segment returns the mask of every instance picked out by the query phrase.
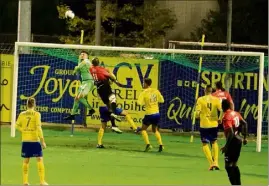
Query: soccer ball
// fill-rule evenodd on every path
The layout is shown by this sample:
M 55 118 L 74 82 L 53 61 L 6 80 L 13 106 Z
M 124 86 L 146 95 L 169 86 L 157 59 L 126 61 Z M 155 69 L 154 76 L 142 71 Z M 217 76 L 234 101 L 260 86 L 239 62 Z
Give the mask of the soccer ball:
M 71 10 L 67 10 L 65 13 L 65 18 L 68 18 L 73 19 L 75 16 L 74 12 Z

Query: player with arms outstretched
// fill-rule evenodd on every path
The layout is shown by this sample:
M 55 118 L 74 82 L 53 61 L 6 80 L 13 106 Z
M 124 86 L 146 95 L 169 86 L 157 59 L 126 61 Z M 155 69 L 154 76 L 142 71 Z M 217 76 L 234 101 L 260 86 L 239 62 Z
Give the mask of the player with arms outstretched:
M 221 81 L 217 82 L 215 86 L 216 86 L 216 90 L 213 94 L 212 92 L 212 95 L 219 98 L 221 102 L 223 100 L 228 100 L 231 104 L 232 111 L 233 109 L 234 111 L 234 104 L 231 96 L 229 92 L 225 91 L 225 89 L 224 89 Z
M 28 98 L 27 103 L 27 110 L 20 113 L 16 123 L 16 129 L 18 129 L 22 134 L 22 145 L 21 156 L 24 158 L 23 163 L 23 184 L 25 185 L 29 185 L 28 179 L 29 165 L 30 158 L 35 157 L 37 158 L 37 163 L 38 171 L 40 179 L 40 184 L 43 185 L 48 185 L 45 180 L 45 170 L 43 161 L 43 157 L 42 146 L 45 150 L 46 144 L 43 136 L 43 132 L 41 126 L 41 116 L 39 112 L 35 111 L 35 109 L 36 103 L 34 98 Z
M 117 83 L 117 81 L 115 75 L 107 69 L 103 67 L 99 66 L 100 63 L 98 58 L 94 58 L 92 61 L 92 65 L 89 70 L 92 75 L 93 78 L 96 86 L 97 86 L 97 92 L 104 104 L 106 104 L 109 109 L 110 113 L 111 113 L 110 116 L 114 118 L 118 121 L 122 121 L 121 120 L 116 114 L 116 110 L 117 106 L 116 101 L 116 96 L 113 92 L 110 83 L 111 85 L 111 81 Z
M 197 101 L 196 110 L 196 118 L 200 118 L 200 131 L 201 141 L 203 145 L 202 149 L 210 165 L 209 170 L 213 170 L 214 169 L 219 170 L 218 159 L 218 153 L 219 149 L 217 141 L 218 133 L 218 123 L 219 119 L 218 115 L 218 111 L 221 112 L 221 105 L 219 99 L 211 95 L 212 91 L 212 90 L 211 86 L 207 85 L 205 89 L 205 96 L 199 97 Z M 210 142 L 212 145 L 212 153 L 211 153 L 209 145 Z
M 99 107 L 100 117 L 102 125 L 99 130 L 98 135 L 98 141 L 97 148 L 104 148 L 102 141 L 104 133 L 105 130 L 107 126 L 107 122 L 110 121 L 111 121 L 112 126 L 112 130 L 113 130 L 118 133 L 122 133 L 122 131 L 117 128 L 119 127 L 116 127 L 115 120 L 113 117 L 110 117 L 110 113 L 108 108 L 106 105 L 102 105 Z M 140 130 L 140 128 L 136 126 L 133 120 L 127 111 L 124 110 L 120 108 L 116 108 L 116 114 L 120 116 L 124 116 L 125 117 L 127 121 L 131 126 L 134 130 L 135 132 L 139 132 Z
M 163 151 L 163 145 L 161 137 L 159 130 L 160 113 L 159 112 L 159 103 L 164 103 L 164 99 L 160 92 L 157 89 L 151 88 L 152 80 L 149 78 L 145 78 L 144 81 L 144 89 L 145 89 L 139 96 L 138 100 L 138 104 L 142 105 L 145 104 L 145 107 L 146 113 L 143 119 L 142 124 L 141 133 L 144 140 L 146 144 L 145 152 L 150 150 L 152 147 L 150 144 L 148 137 L 147 131 L 146 131 L 149 126 L 152 125 L 152 130 L 156 137 L 159 144 L 159 152 Z
M 66 120 L 73 120 L 75 119 L 75 115 L 79 113 L 78 112 L 79 104 L 82 103 L 85 107 L 89 109 L 88 116 L 94 115 L 95 111 L 92 107 L 88 102 L 86 98 L 85 98 L 88 94 L 94 87 L 94 82 L 92 77 L 90 73 L 89 74 L 89 69 L 91 65 L 91 63 L 89 59 L 88 58 L 88 54 L 85 50 L 80 53 L 80 57 L 81 61 L 78 66 L 75 67 L 74 72 L 74 73 L 78 73 L 81 75 L 82 83 L 74 100 L 73 108 L 70 115 L 64 118 Z
M 241 185 L 240 171 L 238 165 L 237 167 L 237 162 L 240 156 L 241 149 L 242 145 L 242 141 L 245 146 L 247 143 L 247 123 L 238 112 L 232 110 L 231 107 L 231 103 L 227 100 L 223 100 L 222 103 L 222 108 L 224 113 L 222 121 L 223 122 L 224 132 L 226 138 L 226 142 L 225 146 L 221 148 L 222 153 L 226 154 L 225 155 L 225 168 L 229 178 L 231 184 L 234 185 Z M 243 136 L 243 139 L 240 135 L 241 132 Z

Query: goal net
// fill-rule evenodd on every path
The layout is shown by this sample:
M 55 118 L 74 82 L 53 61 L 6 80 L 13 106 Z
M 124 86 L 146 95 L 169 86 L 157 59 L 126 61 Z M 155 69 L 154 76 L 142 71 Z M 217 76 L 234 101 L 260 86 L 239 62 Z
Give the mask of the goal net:
M 261 151 L 261 140 L 262 134 L 266 134 L 266 131 L 262 132 L 262 127 L 267 125 L 267 115 L 268 99 L 267 94 L 268 90 L 267 79 L 267 74 L 268 62 L 263 53 L 249 52 L 214 51 L 167 49 L 159 49 L 137 48 L 71 45 L 18 42 L 15 45 L 15 55 L 12 112 L 12 126 L 11 135 L 15 137 L 15 122 L 17 117 L 20 112 L 26 109 L 26 99 L 31 96 L 35 97 L 37 101 L 37 110 L 42 114 L 42 122 L 48 123 L 65 124 L 69 124 L 62 118 L 70 113 L 73 105 L 73 100 L 76 94 L 76 87 L 80 84 L 79 77 L 73 74 L 73 70 L 78 62 L 78 57 L 81 50 L 89 51 L 90 59 L 96 56 L 102 61 L 102 65 L 110 68 L 120 82 L 120 86 L 112 85 L 117 97 L 118 108 L 119 106 L 130 113 L 135 123 L 139 126 L 142 124 L 142 120 L 144 113 L 144 107 L 137 104 L 137 99 L 142 88 L 144 78 L 149 77 L 153 80 L 152 86 L 159 89 L 164 97 L 165 103 L 160 106 L 161 118 L 160 128 L 167 129 L 180 130 L 186 132 L 191 131 L 192 125 L 192 119 L 195 102 L 195 89 L 198 82 L 200 86 L 199 96 L 203 96 L 203 90 L 206 85 L 214 85 L 218 81 L 225 82 L 228 78 L 229 86 L 224 88 L 232 88 L 235 107 L 249 123 L 249 132 L 257 135 L 257 151 Z M 100 118 L 98 110 L 100 102 L 95 89 L 87 96 L 89 102 L 97 112 L 91 117 L 86 117 L 85 113 L 88 112 L 82 107 L 80 107 L 80 113 L 76 119 L 76 124 L 100 125 Z M 199 83 L 198 78 L 199 59 L 202 55 L 203 59 Z M 117 124 L 121 127 L 129 127 L 125 120 Z M 227 57 L 230 57 L 230 67 L 228 72 L 226 67 Z M 194 128 L 195 132 L 199 130 L 199 122 L 197 120 Z

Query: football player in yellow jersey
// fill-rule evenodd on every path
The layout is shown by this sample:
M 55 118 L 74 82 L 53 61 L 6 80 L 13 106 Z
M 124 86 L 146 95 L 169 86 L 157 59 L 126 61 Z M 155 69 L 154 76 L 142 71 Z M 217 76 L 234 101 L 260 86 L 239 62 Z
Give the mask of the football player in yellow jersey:
M 162 142 L 161 136 L 159 130 L 159 122 L 160 118 L 159 107 L 159 103 L 164 103 L 164 99 L 159 90 L 152 88 L 151 89 L 152 80 L 149 78 L 145 78 L 144 81 L 144 89 L 145 89 L 139 96 L 138 100 L 138 104 L 143 105 L 144 103 L 146 113 L 143 119 L 142 124 L 141 133 L 144 140 L 146 144 L 145 152 L 151 149 L 152 147 L 150 144 L 148 137 L 147 131 L 146 131 L 149 126 L 152 125 L 152 130 L 155 134 L 156 137 L 159 144 L 159 152 L 160 152 L 164 149 Z
M 113 130 L 118 133 L 122 133 L 123 132 L 119 129 L 118 128 L 115 123 L 115 119 L 109 115 L 111 114 L 111 113 L 106 105 L 101 102 L 101 105 L 99 106 L 100 118 L 102 124 L 99 130 L 98 135 L 98 141 L 97 148 L 104 148 L 102 141 L 105 129 L 107 126 L 107 122 L 110 121 L 111 121 L 112 126 L 112 130 Z M 120 108 L 116 108 L 115 113 L 118 116 L 125 116 L 127 122 L 132 126 L 130 127 L 135 130 L 133 131 L 137 133 L 141 130 L 140 127 L 137 127 L 134 122 L 132 118 L 127 111 L 124 110 Z
M 111 111 L 109 111 L 108 107 L 101 101 L 98 103 L 100 104 L 99 107 L 100 119 L 102 123 L 102 127 L 103 126 L 104 126 L 104 122 L 106 127 L 108 121 L 111 121 L 111 127 L 112 131 L 116 132 L 116 133 L 120 134 L 123 132 L 117 127 L 115 122 L 115 118 L 110 116 L 111 115 Z M 103 132 L 101 127 L 99 131 L 98 139 L 101 139 L 103 135 L 104 131 Z M 120 115 L 121 112 L 118 111 L 118 107 L 116 110 L 116 115 Z M 104 129 L 106 128 L 102 128 Z
M 222 111 L 220 102 L 218 98 L 211 95 L 212 91 L 212 90 L 211 86 L 207 85 L 205 89 L 205 96 L 199 97 L 197 101 L 196 110 L 196 118 L 200 118 L 200 134 L 203 147 L 202 147 L 206 157 L 208 160 L 210 165 L 209 170 L 213 170 L 214 169 L 219 170 L 218 159 L 218 153 L 219 149 L 217 141 L 218 131 L 218 121 L 219 123 L 218 111 Z M 209 146 L 210 142 L 212 145 L 212 153 Z M 213 154 L 214 157 L 212 157 L 212 154 Z
M 104 104 L 103 101 L 99 102 L 99 109 L 101 124 L 102 124 L 99 130 L 98 135 L 98 141 L 97 148 L 104 148 L 102 141 L 104 133 L 105 130 L 107 126 L 107 122 L 110 121 L 112 126 L 111 129 L 115 132 L 121 134 L 122 132 L 116 125 L 114 117 L 111 117 L 111 112 L 105 104 Z M 136 126 L 132 118 L 127 111 L 124 110 L 120 108 L 116 108 L 115 113 L 118 116 L 124 116 L 127 121 L 131 126 L 131 129 L 133 129 L 135 133 L 139 133 L 141 129 L 141 128 Z M 110 81 L 110 85 L 111 84 L 114 82 Z
M 30 158 L 35 157 L 37 158 L 38 173 L 39 173 L 40 180 L 40 184 L 43 185 L 48 185 L 45 180 L 45 168 L 44 168 L 42 148 L 44 149 L 46 148 L 46 144 L 43 136 L 43 132 L 41 126 L 41 116 L 39 112 L 35 111 L 36 102 L 34 98 L 29 98 L 27 101 L 27 110 L 20 113 L 16 123 L 16 128 L 21 132 L 22 136 L 22 145 L 21 156 L 24 158 L 23 163 L 23 184 L 25 185 L 29 185 L 28 179 L 29 165 Z

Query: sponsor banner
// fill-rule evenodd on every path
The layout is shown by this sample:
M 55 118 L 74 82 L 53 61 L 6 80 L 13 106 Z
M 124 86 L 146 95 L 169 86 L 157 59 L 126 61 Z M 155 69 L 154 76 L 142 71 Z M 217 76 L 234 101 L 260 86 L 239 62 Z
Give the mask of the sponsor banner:
M 36 109 L 41 113 L 42 117 L 42 122 L 57 123 L 68 123 L 62 119 L 63 117 L 68 115 L 71 111 L 73 105 L 73 101 L 75 96 L 77 83 L 81 84 L 77 80 L 77 76 L 73 74 L 73 69 L 77 64 L 71 61 L 54 57 L 30 54 L 24 54 L 19 56 L 19 71 L 18 78 L 17 111 L 17 115 L 22 111 L 26 109 L 26 101 L 28 97 L 36 97 L 37 105 Z M 80 107 L 79 113 L 81 114 L 76 117 L 76 123 L 83 123 L 83 116 L 82 116 L 84 112 L 83 107 Z
M 113 84 L 112 87 L 115 92 L 117 99 L 117 106 L 125 110 L 130 114 L 134 121 L 136 125 L 141 126 L 145 111 L 144 106 L 138 105 L 137 100 L 139 95 L 143 90 L 143 79 L 148 77 L 152 79 L 152 87 L 157 88 L 158 86 L 158 79 L 159 75 L 158 72 L 159 66 L 158 60 L 144 59 L 127 58 L 121 57 L 100 57 L 99 60 L 102 61 L 102 65 L 105 66 L 111 70 L 117 78 L 120 83 L 120 86 Z M 87 124 L 100 124 L 100 117 L 98 108 L 102 102 L 99 98 L 97 94 L 96 87 L 88 96 L 88 100 L 90 104 L 94 106 L 94 108 L 97 112 L 93 116 L 86 118 Z M 117 123 L 118 126 L 130 126 L 124 118 L 122 121 Z
M 167 61 L 162 61 L 159 69 L 159 63 L 157 60 L 132 58 L 128 57 L 100 57 L 100 60 L 115 74 L 121 85 L 119 86 L 113 84 L 112 86 L 117 96 L 117 102 L 119 107 L 129 112 L 138 126 L 142 124 L 142 119 L 144 115 L 144 107 L 137 104 L 138 95 L 143 91 L 143 78 L 148 77 L 152 78 L 153 82 L 152 87 L 159 88 L 165 99 L 165 103 L 160 105 L 161 115 L 161 128 L 182 128 L 186 130 L 191 130 L 191 119 L 194 105 L 195 89 L 197 78 L 197 70 Z M 68 123 L 62 119 L 71 112 L 72 107 L 77 85 L 81 82 L 76 80 L 81 78 L 73 74 L 73 69 L 77 64 L 71 61 L 55 57 L 30 54 L 20 55 L 18 82 L 17 114 L 26 109 L 26 99 L 31 96 L 37 98 L 37 110 L 41 112 L 43 122 L 54 123 Z M 255 132 L 257 123 L 258 83 L 258 70 L 243 73 L 239 72 L 234 75 L 231 82 L 235 88 L 230 90 L 235 103 L 235 107 L 249 123 L 249 128 L 250 132 Z M 10 55 L 1 55 L 1 122 L 5 121 L 10 122 L 11 99 L 12 88 L 11 84 L 12 80 L 12 65 L 13 57 Z M 88 96 L 88 101 L 94 108 L 97 112 L 91 117 L 84 118 L 85 110 L 80 104 L 80 114 L 76 118 L 76 123 L 100 124 L 100 117 L 98 108 L 101 103 L 95 88 Z M 201 83 L 199 95 L 203 95 L 203 90 L 206 84 L 214 84 L 221 79 L 224 82 L 226 74 L 216 72 L 202 71 L 201 76 Z M 263 117 L 264 125 L 267 125 L 268 97 L 267 67 L 264 76 L 264 90 Z M 129 126 L 125 120 L 116 124 L 120 126 Z M 198 121 L 196 121 L 196 127 L 198 127 Z
M 76 91 L 76 86 L 78 82 L 75 75 L 73 75 L 73 69 L 77 64 L 71 61 L 50 56 L 34 55 L 28 55 L 20 55 L 18 83 L 17 113 L 18 113 L 26 109 L 26 101 L 28 97 L 32 96 L 36 98 L 37 102 L 37 109 L 42 115 L 42 121 L 50 123 L 68 123 L 62 119 L 71 112 Z M 129 112 L 134 119 L 135 123 L 140 124 L 144 114 L 144 107 L 137 104 L 137 100 L 139 95 L 142 90 L 143 78 L 150 77 L 153 81 L 153 87 L 158 88 L 158 60 L 137 59 L 129 58 L 104 57 L 99 59 L 104 62 L 107 67 L 114 73 L 120 83 L 120 86 L 112 85 L 117 97 L 118 108 L 119 107 Z M 80 114 L 76 118 L 76 123 L 100 124 L 99 106 L 101 105 L 101 100 L 99 99 L 95 87 L 92 92 L 90 92 L 87 98 L 89 103 L 93 106 L 96 112 L 92 117 L 88 117 L 84 120 L 85 109 L 80 104 Z M 126 121 L 123 120 L 124 121 L 116 124 L 118 125 L 128 125 Z
M 183 66 L 169 61 L 161 61 L 160 90 L 164 96 L 165 102 L 161 107 L 161 115 L 162 117 L 161 128 L 182 128 L 187 131 L 191 131 L 191 125 L 195 99 L 195 88 L 197 81 L 198 71 L 191 68 Z M 230 83 L 234 88 L 229 90 L 232 96 L 235 104 L 235 109 L 241 113 L 244 119 L 246 119 L 249 124 L 249 132 L 256 132 L 258 108 L 258 70 L 250 72 L 238 72 L 234 74 L 232 79 L 230 79 Z M 216 82 L 221 80 L 224 86 L 226 74 L 217 72 L 202 71 L 201 78 L 199 96 L 205 95 L 203 92 L 206 85 L 215 85 Z M 264 86 L 263 109 L 263 125 L 267 125 L 268 121 L 267 117 L 268 107 L 268 67 L 264 71 L 263 86 Z M 199 129 L 199 121 L 196 119 L 196 129 Z
M 10 55 L 0 54 L 0 64 L 1 62 L 0 68 L 1 66 L 0 72 L 1 70 L 0 77 L 0 122 L 11 122 L 11 105 L 12 91 L 13 71 L 13 62 L 14 58 L 13 55 Z

